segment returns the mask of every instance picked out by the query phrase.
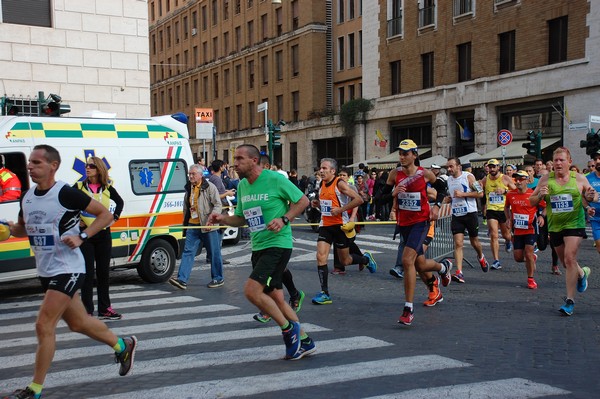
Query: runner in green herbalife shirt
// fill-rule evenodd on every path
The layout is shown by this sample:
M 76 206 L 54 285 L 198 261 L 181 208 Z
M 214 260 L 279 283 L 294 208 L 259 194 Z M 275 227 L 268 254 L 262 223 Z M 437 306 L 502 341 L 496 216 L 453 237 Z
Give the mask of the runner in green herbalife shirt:
M 567 294 L 564 305 L 558 310 L 569 317 L 573 313 L 575 292 L 584 292 L 587 288 L 587 282 L 590 271 L 589 267 L 580 267 L 577 261 L 577 252 L 585 234 L 585 212 L 594 213 L 594 209 L 589 206 L 589 202 L 597 201 L 598 195 L 583 175 L 569 170 L 572 160 L 569 149 L 565 147 L 559 147 L 554 151 L 553 156 L 554 171 L 541 177 L 537 186 L 530 198 L 531 205 L 537 206 L 541 199 L 545 198 L 548 218 L 548 226 L 551 243 L 554 247 L 562 264 L 566 269 L 565 277 Z
M 297 360 L 316 351 L 315 344 L 301 328 L 297 315 L 284 298 L 282 288 L 282 276 L 290 258 L 293 246 L 290 221 L 301 214 L 308 205 L 308 199 L 293 183 L 277 172 L 265 170 L 259 165 L 260 153 L 256 146 L 244 144 L 236 148 L 234 159 L 234 167 L 241 179 L 237 190 L 238 202 L 234 215 L 211 214 L 209 224 L 219 223 L 238 227 L 247 224 L 251 233 L 252 249 L 252 272 L 244 287 L 245 297 L 264 313 L 269 315 L 281 327 L 286 348 L 285 359 Z

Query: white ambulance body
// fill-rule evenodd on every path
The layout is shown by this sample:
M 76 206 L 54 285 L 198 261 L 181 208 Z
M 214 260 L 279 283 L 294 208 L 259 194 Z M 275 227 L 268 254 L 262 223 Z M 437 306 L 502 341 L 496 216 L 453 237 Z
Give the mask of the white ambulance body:
M 55 179 L 74 184 L 85 177 L 85 161 L 91 155 L 101 158 L 107 166 L 112 183 L 124 201 L 124 208 L 120 218 L 111 228 L 113 244 L 111 267 L 136 267 L 140 276 L 147 282 L 162 282 L 170 278 L 183 248 L 182 232 L 184 187 L 187 181 L 187 171 L 193 161 L 186 124 L 175 119 L 175 115 L 136 120 L 126 119 L 30 117 L 22 116 L 0 116 L 0 154 L 4 155 L 6 166 L 19 177 L 25 190 L 32 186 L 26 168 L 28 157 L 35 145 L 47 144 L 57 148 L 61 156 L 61 164 Z M 35 265 L 28 239 L 12 237 L 6 241 L 0 242 L 0 282 L 36 277 Z M 17 221 L 19 209 L 19 201 L 0 202 L 0 219 Z M 228 232 L 226 238 L 240 239 L 238 229 Z

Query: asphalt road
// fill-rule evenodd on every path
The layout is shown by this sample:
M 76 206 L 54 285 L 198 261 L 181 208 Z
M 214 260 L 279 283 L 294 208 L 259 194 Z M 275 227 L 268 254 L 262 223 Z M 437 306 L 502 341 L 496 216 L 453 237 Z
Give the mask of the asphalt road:
M 243 296 L 243 285 L 249 273 L 250 247 L 244 242 L 223 248 L 224 257 L 232 262 L 225 269 L 226 286 L 216 289 L 205 288 L 211 276 L 202 254 L 198 259 L 188 290 L 179 291 L 167 284 L 145 285 L 132 270 L 115 272 L 111 281 L 114 308 L 124 314 L 124 319 L 108 323 L 118 334 L 134 334 L 141 340 L 132 377 L 119 378 L 109 349 L 59 326 L 56 358 L 46 384 L 44 398 L 86 398 L 97 397 L 130 398 L 218 398 L 233 397 L 274 398 L 282 395 L 305 398 L 339 397 L 352 398 L 486 397 L 499 398 L 545 397 L 586 398 L 597 396 L 600 358 L 600 313 L 595 305 L 600 301 L 600 270 L 596 268 L 599 256 L 589 239 L 580 248 L 579 262 L 592 268 L 588 291 L 577 296 L 574 316 L 566 317 L 557 312 L 565 293 L 563 276 L 550 275 L 550 252 L 539 252 L 536 290 L 527 290 L 525 268 L 511 260 L 512 255 L 501 251 L 502 270 L 483 273 L 480 268 L 464 268 L 466 284 L 453 283 L 443 290 L 444 301 L 431 309 L 421 305 L 428 291 L 418 282 L 415 300 L 415 322 L 409 327 L 396 324 L 403 307 L 403 284 L 388 273 L 396 258 L 396 243 L 391 240 L 392 226 L 369 226 L 356 238 L 361 249 L 373 251 L 379 270 L 374 274 L 349 266 L 346 276 L 329 276 L 333 305 L 316 306 L 309 299 L 320 290 L 315 264 L 315 234 L 307 227 L 294 227 L 295 248 L 290 265 L 297 286 L 307 293 L 299 317 L 318 346 L 316 355 L 296 362 L 282 361 L 284 347 L 275 323 L 260 324 L 251 319 L 256 310 Z M 41 297 L 36 280 L 0 285 L 0 392 L 5 393 L 30 382 L 35 344 L 34 324 L 36 307 Z M 485 253 L 489 255 L 489 239 L 481 233 Z M 476 266 L 474 251 L 468 247 L 466 254 Z

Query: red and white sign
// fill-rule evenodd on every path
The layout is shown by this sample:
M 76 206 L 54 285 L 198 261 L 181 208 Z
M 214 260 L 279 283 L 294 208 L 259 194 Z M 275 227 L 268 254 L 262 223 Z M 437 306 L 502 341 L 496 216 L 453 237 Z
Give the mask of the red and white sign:
M 497 137 L 497 141 L 499 145 L 504 146 L 505 146 L 511 143 L 513 139 L 513 135 L 510 131 L 506 129 L 503 129 L 498 132 Z

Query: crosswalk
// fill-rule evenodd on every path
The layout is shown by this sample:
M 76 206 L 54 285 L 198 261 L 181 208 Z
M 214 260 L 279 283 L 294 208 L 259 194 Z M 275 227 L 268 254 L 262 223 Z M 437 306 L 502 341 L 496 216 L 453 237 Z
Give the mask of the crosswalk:
M 305 397 L 300 392 L 319 392 L 327 397 L 336 396 L 336 383 L 368 382 L 383 377 L 409 376 L 425 372 L 442 372 L 471 368 L 473 364 L 437 354 L 398 356 L 397 344 L 367 335 L 345 336 L 344 331 L 335 331 L 332 327 L 308 323 L 302 325 L 317 342 L 317 354 L 297 362 L 281 361 L 284 350 L 280 331 L 273 325 L 261 325 L 252 320 L 252 314 L 229 303 L 207 303 L 212 298 L 201 298 L 170 289 L 168 285 L 157 287 L 126 285 L 112 287 L 114 307 L 126 314 L 126 319 L 109 324 L 117 335 L 138 335 L 139 344 L 132 376 L 118 378 L 117 367 L 111 360 L 110 348 L 68 330 L 61 322 L 57 330 L 57 348 L 53 365 L 46 381 L 44 398 L 194 398 L 279 397 L 290 389 L 296 397 Z M 40 295 L 13 299 L 0 305 L 0 393 L 7 393 L 30 383 L 35 356 L 36 341 L 34 330 L 35 313 L 41 299 Z M 373 396 L 373 388 L 363 394 L 355 392 L 353 397 L 386 398 L 429 398 L 434 397 L 461 398 L 465 397 L 530 398 L 570 394 L 562 389 L 522 378 L 510 378 L 404 391 L 400 386 L 392 385 L 398 391 L 390 393 L 389 387 L 380 391 L 380 396 Z

